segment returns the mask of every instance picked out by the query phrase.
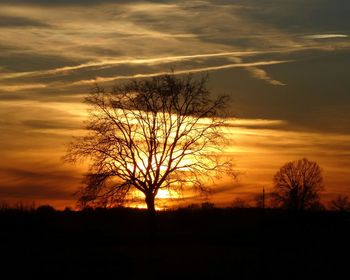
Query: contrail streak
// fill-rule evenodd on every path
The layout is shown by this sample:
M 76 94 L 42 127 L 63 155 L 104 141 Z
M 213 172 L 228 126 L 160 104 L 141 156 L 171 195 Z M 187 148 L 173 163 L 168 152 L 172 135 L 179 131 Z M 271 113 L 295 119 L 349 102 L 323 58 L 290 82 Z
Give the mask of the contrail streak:
M 189 55 L 173 56 L 150 58 L 141 58 L 119 59 L 107 59 L 100 61 L 93 62 L 89 62 L 73 66 L 67 66 L 59 68 L 47 70 L 26 72 L 4 74 L 0 76 L 0 79 L 10 79 L 24 77 L 32 77 L 50 75 L 61 74 L 65 74 L 74 71 L 89 68 L 95 68 L 100 69 L 126 64 L 135 64 L 154 65 L 187 60 L 202 58 L 222 57 L 229 56 L 246 56 L 255 55 L 261 52 L 254 51 L 240 52 L 234 51 L 236 52 L 227 52 L 215 53 L 201 54 Z
M 246 63 L 242 63 L 228 64 L 217 66 L 208 67 L 192 69 L 173 71 L 166 71 L 154 73 L 145 74 L 123 75 L 116 76 L 110 77 L 98 77 L 94 79 L 84 80 L 79 81 L 72 84 L 78 85 L 91 84 L 98 82 L 109 82 L 117 80 L 129 79 L 142 78 L 153 77 L 170 74 L 181 75 L 181 74 L 192 73 L 206 72 L 232 68 L 244 68 L 249 67 L 264 66 L 292 62 L 289 60 L 273 61 L 265 61 Z

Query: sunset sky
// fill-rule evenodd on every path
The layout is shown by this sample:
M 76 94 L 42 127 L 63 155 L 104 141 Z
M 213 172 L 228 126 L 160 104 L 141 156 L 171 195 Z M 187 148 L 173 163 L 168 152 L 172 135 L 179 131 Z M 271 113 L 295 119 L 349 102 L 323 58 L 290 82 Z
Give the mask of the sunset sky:
M 226 148 L 240 174 L 237 181 L 224 180 L 214 187 L 210 200 L 219 206 L 229 205 L 236 197 L 247 199 L 260 192 L 263 186 L 269 191 L 272 187 L 272 177 L 284 163 L 304 157 L 318 162 L 322 169 L 325 181 L 324 202 L 339 194 L 350 195 L 350 2 L 346 0 L 287 0 L 187 1 L 48 0 L 0 0 L 0 201 L 15 202 L 19 201 L 53 205 L 58 208 L 75 205 L 74 193 L 79 186 L 86 166 L 63 163 L 62 158 L 72 137 L 83 134 L 86 105 L 81 102 L 96 82 L 107 86 L 124 82 L 129 78 L 151 77 L 174 70 L 176 74 L 192 72 L 197 75 L 209 73 L 208 87 L 214 94 L 225 93 L 232 97 L 228 107 L 236 125 L 229 132 L 230 146 Z M 202 202 L 202 198 L 189 197 L 180 203 Z

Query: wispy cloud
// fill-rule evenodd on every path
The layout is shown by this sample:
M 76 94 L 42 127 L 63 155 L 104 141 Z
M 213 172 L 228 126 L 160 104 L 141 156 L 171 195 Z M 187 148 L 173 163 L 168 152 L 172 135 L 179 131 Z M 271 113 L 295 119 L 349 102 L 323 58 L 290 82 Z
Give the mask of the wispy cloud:
M 285 86 L 286 84 L 280 81 L 274 79 L 270 77 L 266 71 L 262 69 L 255 67 L 247 67 L 246 69 L 249 71 L 252 77 L 265 81 L 270 84 L 276 86 Z
M 272 127 L 276 126 L 287 125 L 287 123 L 285 120 L 281 120 L 261 119 L 247 119 L 233 118 L 231 119 L 227 119 L 225 123 L 227 126 L 238 127 Z
M 149 65 L 149 66 L 182 61 L 188 60 L 203 59 L 219 57 L 246 56 L 256 55 L 262 52 L 256 51 L 235 51 L 233 52 L 225 52 L 202 54 L 171 56 L 162 57 L 146 58 L 113 59 L 112 58 L 94 62 L 89 62 L 73 66 L 67 66 L 54 69 L 39 71 L 8 73 L 1 75 L 0 79 L 9 79 L 23 77 L 33 77 L 47 75 L 51 75 L 63 73 L 67 73 L 72 71 L 85 69 L 88 68 L 102 69 L 119 65 Z
M 304 38 L 311 39 L 324 39 L 341 38 L 347 38 L 350 36 L 343 34 L 312 34 L 314 35 L 310 35 L 304 36 Z
M 267 66 L 291 62 L 291 60 L 278 60 L 264 61 L 248 62 L 244 63 L 241 59 L 233 55 L 241 55 L 241 52 L 229 52 L 225 53 L 205 54 L 156 58 L 146 59 L 122 60 L 114 61 L 118 64 L 127 63 L 133 64 L 152 63 L 164 63 L 177 60 L 179 61 L 189 59 L 228 56 L 228 61 L 235 61 L 235 63 L 224 64 L 222 65 L 185 69 L 170 71 L 161 71 L 150 73 L 138 73 L 129 75 L 105 76 L 99 76 L 92 79 L 86 79 L 70 82 L 59 81 L 43 83 L 34 83 L 22 81 L 15 84 L 3 84 L 0 88 L 0 90 L 10 92 L 19 92 L 28 90 L 50 88 L 65 88 L 73 86 L 86 85 L 97 83 L 105 83 L 120 80 L 155 77 L 163 75 L 172 74 L 178 75 L 190 73 L 196 73 L 216 71 L 234 68 L 244 68 L 251 72 L 252 77 L 254 78 L 263 80 L 273 85 L 285 85 L 284 83 L 270 78 L 266 71 L 258 68 L 260 66 Z M 67 68 L 67 71 L 73 71 L 96 65 L 98 63 L 90 63 L 92 64 L 87 64 L 69 67 L 65 67 L 51 70 L 22 73 L 16 73 L 10 74 L 0 77 L 0 80 L 3 79 L 17 78 L 21 75 L 29 75 L 30 77 L 39 76 L 46 76 L 50 74 L 61 73 Z M 243 55 L 253 55 L 253 52 L 243 52 Z M 112 64 L 110 63 L 100 67 L 107 67 Z
M 0 86 L 0 90 L 10 92 L 22 91 L 35 89 L 39 89 L 46 88 L 46 85 L 41 83 L 36 83 L 38 84 L 25 84 L 7 85 L 2 85 Z
M 107 82 L 111 82 L 117 80 L 130 79 L 141 78 L 154 77 L 168 74 L 172 74 L 179 75 L 189 73 L 195 73 L 215 71 L 220 70 L 234 68 L 243 68 L 259 66 L 265 66 L 286 63 L 291 61 L 281 60 L 280 61 L 276 60 L 277 61 L 263 61 L 247 63 L 238 63 L 221 65 L 217 66 L 207 67 L 192 69 L 179 70 L 171 72 L 169 71 L 165 71 L 153 73 L 142 74 L 126 75 L 122 75 L 110 77 L 96 77 L 95 79 L 83 80 L 73 83 L 77 85 L 92 84 L 98 82 L 102 83 Z

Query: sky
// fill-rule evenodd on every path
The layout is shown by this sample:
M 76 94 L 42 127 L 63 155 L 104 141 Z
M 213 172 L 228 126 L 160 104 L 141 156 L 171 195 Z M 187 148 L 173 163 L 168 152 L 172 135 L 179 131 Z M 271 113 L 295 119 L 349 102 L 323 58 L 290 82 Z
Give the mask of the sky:
M 208 88 L 215 94 L 227 94 L 232 98 L 227 105 L 231 116 L 237 118 L 236 125 L 230 132 L 230 146 L 226 149 L 241 176 L 234 182 L 225 180 L 214 187 L 210 200 L 220 206 L 229 205 L 237 196 L 248 200 L 264 188 L 271 190 L 273 176 L 284 163 L 304 157 L 318 162 L 323 171 L 326 186 L 322 197 L 326 202 L 339 194 L 350 195 L 350 81 L 349 77 L 350 51 L 350 2 L 346 0 L 312 0 L 162 1 L 70 0 L 0 0 L 0 201 L 31 202 L 38 204 L 50 204 L 58 208 L 75 205 L 75 194 L 87 166 L 66 164 L 61 160 L 73 136 L 83 134 L 86 105 L 82 102 L 96 82 L 107 87 L 131 78 L 147 78 L 174 70 L 176 74 L 191 72 L 196 75 L 209 74 Z M 180 203 L 203 201 L 200 197 L 189 197 Z

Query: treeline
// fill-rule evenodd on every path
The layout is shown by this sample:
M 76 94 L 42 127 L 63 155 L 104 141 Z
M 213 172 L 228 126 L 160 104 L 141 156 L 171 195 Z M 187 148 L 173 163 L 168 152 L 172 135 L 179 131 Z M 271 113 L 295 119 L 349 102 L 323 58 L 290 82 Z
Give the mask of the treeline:
M 167 208 L 157 211 L 160 212 L 189 211 L 225 210 L 246 209 L 255 210 L 253 209 L 271 211 L 276 210 L 289 211 L 293 212 L 293 209 L 287 209 L 282 207 L 278 207 L 273 201 L 271 193 L 265 194 L 266 200 L 262 202 L 260 194 L 256 195 L 253 200 L 248 200 L 238 197 L 231 202 L 229 206 L 225 207 L 218 207 L 213 203 L 208 201 L 201 203 L 192 203 L 185 206 L 181 206 L 172 208 Z M 35 202 L 28 203 L 20 202 L 13 204 L 9 204 L 5 202 L 0 202 L 0 212 L 6 212 L 10 211 L 21 212 L 34 212 L 43 213 L 64 212 L 68 213 L 73 212 L 94 212 L 98 211 L 111 212 L 120 211 L 145 212 L 146 209 L 134 207 L 128 207 L 120 206 L 111 208 L 97 207 L 96 208 L 88 207 L 80 209 L 75 209 L 68 207 L 62 210 L 59 210 L 48 204 L 36 206 Z M 350 201 L 348 196 L 338 195 L 337 197 L 326 204 L 320 202 L 313 208 L 297 212 L 306 212 L 324 211 L 350 213 Z

